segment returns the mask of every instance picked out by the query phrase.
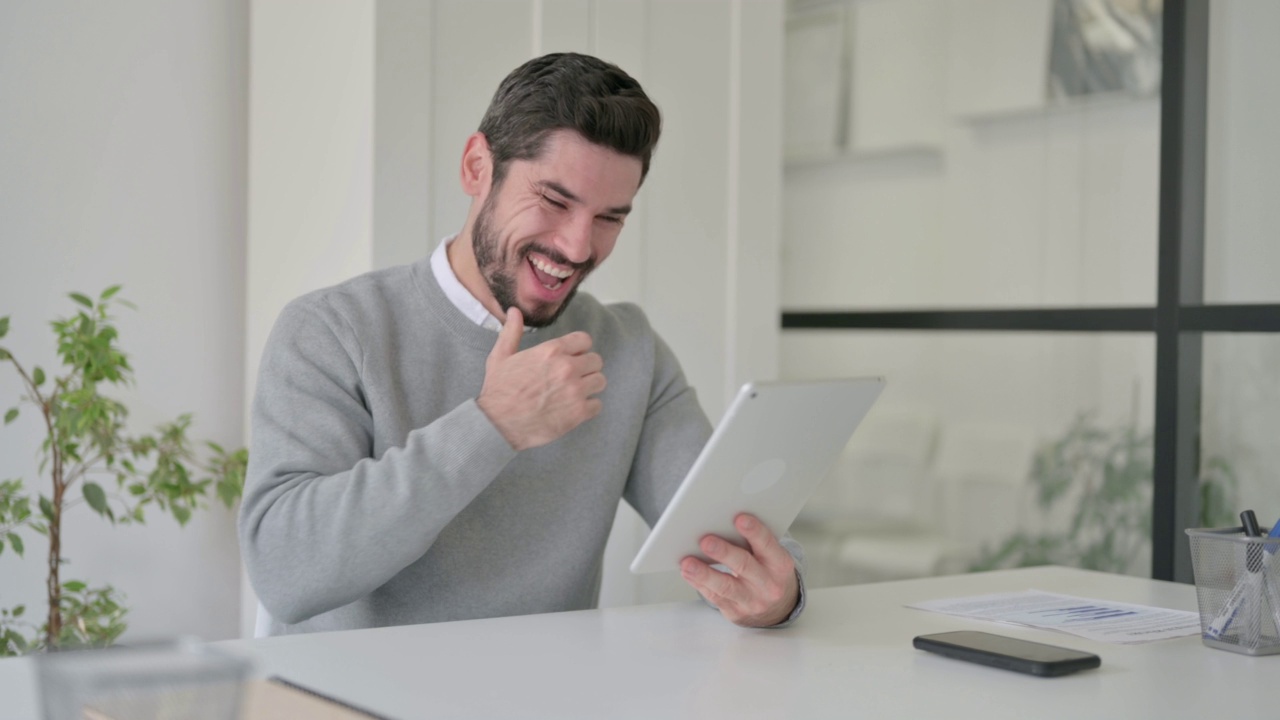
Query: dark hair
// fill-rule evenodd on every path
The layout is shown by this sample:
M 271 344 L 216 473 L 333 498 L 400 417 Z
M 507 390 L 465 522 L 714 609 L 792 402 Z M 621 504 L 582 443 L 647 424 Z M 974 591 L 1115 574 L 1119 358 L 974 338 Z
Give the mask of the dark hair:
M 514 70 L 500 84 L 479 126 L 489 145 L 494 161 L 493 182 L 500 185 L 510 160 L 532 160 L 540 156 L 547 136 L 554 130 L 572 129 L 591 142 L 642 160 L 642 182 L 661 131 L 661 114 L 636 80 L 616 66 L 594 57 L 575 53 L 554 53 L 530 60 Z

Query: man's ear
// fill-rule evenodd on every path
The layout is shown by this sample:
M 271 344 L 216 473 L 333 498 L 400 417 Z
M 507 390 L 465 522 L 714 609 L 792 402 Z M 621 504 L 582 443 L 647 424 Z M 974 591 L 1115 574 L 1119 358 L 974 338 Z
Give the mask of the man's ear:
M 487 194 L 492 180 L 492 155 L 486 138 L 481 132 L 475 132 L 468 137 L 464 149 L 460 171 L 460 178 L 462 187 L 465 193 L 474 198 L 480 198 Z

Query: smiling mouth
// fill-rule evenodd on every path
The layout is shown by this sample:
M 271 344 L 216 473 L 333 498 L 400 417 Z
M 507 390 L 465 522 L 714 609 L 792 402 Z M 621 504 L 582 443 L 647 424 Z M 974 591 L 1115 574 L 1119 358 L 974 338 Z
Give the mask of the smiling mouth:
M 559 289 L 567 279 L 574 275 L 575 270 L 556 265 L 541 257 L 534 255 L 530 255 L 527 260 L 533 269 L 539 283 L 548 290 L 554 291 Z

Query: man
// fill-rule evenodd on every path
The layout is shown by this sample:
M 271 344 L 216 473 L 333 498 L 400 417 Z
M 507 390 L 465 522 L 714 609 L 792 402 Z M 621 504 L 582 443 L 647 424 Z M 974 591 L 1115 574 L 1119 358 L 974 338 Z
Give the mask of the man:
M 588 295 L 574 296 L 586 275 L 609 256 L 644 176 L 659 135 L 660 113 L 633 79 L 613 65 L 578 54 L 553 54 L 527 62 L 502 81 L 478 130 L 466 140 L 460 182 L 472 201 L 464 228 L 423 262 L 371 273 L 297 299 L 284 308 L 265 348 L 253 411 L 251 457 L 240 521 L 241 543 L 251 582 L 271 616 L 271 634 L 381 626 L 591 608 L 598 602 L 603 552 L 619 499 L 626 498 L 652 526 L 710 435 L 710 426 L 670 350 L 633 304 L 603 306 Z M 750 550 L 708 535 L 700 548 L 728 572 L 689 557 L 681 565 L 683 577 L 729 620 L 747 626 L 774 626 L 792 619 L 803 604 L 793 555 L 757 520 L 744 514 L 735 521 Z

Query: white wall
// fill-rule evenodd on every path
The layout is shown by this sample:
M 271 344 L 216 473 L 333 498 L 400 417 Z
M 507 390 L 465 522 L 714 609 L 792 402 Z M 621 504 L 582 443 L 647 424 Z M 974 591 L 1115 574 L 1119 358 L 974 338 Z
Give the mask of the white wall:
M 853 49 L 855 60 L 876 67 L 881 81 L 852 86 L 851 148 L 822 160 L 789 163 L 785 176 L 782 305 L 787 308 L 855 308 L 1146 305 L 1154 304 L 1159 152 L 1159 98 L 1102 100 L 1049 109 L 1025 76 L 1037 68 L 1043 81 L 1048 13 L 1033 10 L 1041 1 L 1026 3 L 1021 13 L 1007 11 L 1011 0 L 949 3 L 942 0 L 878 0 L 848 3 L 853 42 L 864 42 L 896 27 L 894 51 Z M 924 128 L 887 142 L 888 128 L 922 126 L 921 112 L 934 112 L 935 143 Z M 934 20 L 913 32 L 892 13 L 914 18 L 924 5 Z M 899 80 L 896 95 L 916 98 L 909 102 L 886 96 L 884 77 Z M 1008 47 L 1002 63 L 990 57 L 992 47 Z M 990 69 L 1007 65 L 1021 66 L 1006 77 Z M 926 99 L 942 91 L 950 104 Z M 942 63 L 937 47 L 949 48 Z M 872 133 L 859 145 L 860 132 Z M 1026 42 L 1043 34 L 1040 44 Z
M 1280 115 L 1280 83 L 1275 82 L 1274 73 L 1280 60 L 1274 41 L 1274 30 L 1280 26 L 1280 4 L 1266 0 L 1235 0 L 1211 3 L 1210 32 L 1210 65 L 1207 156 L 1205 300 L 1225 303 L 1280 302 L 1276 279 L 1280 269 L 1280 242 L 1276 242 L 1276 228 L 1280 226 L 1280 203 L 1275 202 L 1273 189 L 1275 168 L 1280 167 L 1280 143 L 1276 143 L 1275 128 Z
M 56 369 L 49 319 L 74 312 L 67 291 L 94 293 L 118 282 L 139 310 L 119 309 L 120 340 L 136 371 L 137 387 L 115 393 L 131 409 L 130 430 L 141 433 L 184 412 L 195 413 L 192 435 L 235 447 L 242 439 L 245 184 L 248 3 L 202 0 L 178 3 L 131 0 L 110 3 L 34 0 L 0 3 L 0 293 L 0 315 L 12 315 L 13 329 L 3 343 L 26 363 Z M 237 635 L 239 574 L 233 515 L 218 505 L 181 530 L 173 520 L 152 510 L 146 527 L 113 528 L 81 506 L 65 517 L 62 578 L 112 584 L 128 597 L 130 638 L 186 633 L 217 640 Z M 0 558 L 0 607 L 27 603 L 29 617 L 44 618 L 44 539 L 27 532 L 25 561 L 7 551 Z M 46 489 L 49 481 L 36 477 L 36 451 L 41 438 L 37 410 L 27 406 L 21 419 L 0 431 L 0 478 L 22 477 L 30 488 Z M 11 365 L 0 366 L 0 406 L 9 407 L 21 392 Z

